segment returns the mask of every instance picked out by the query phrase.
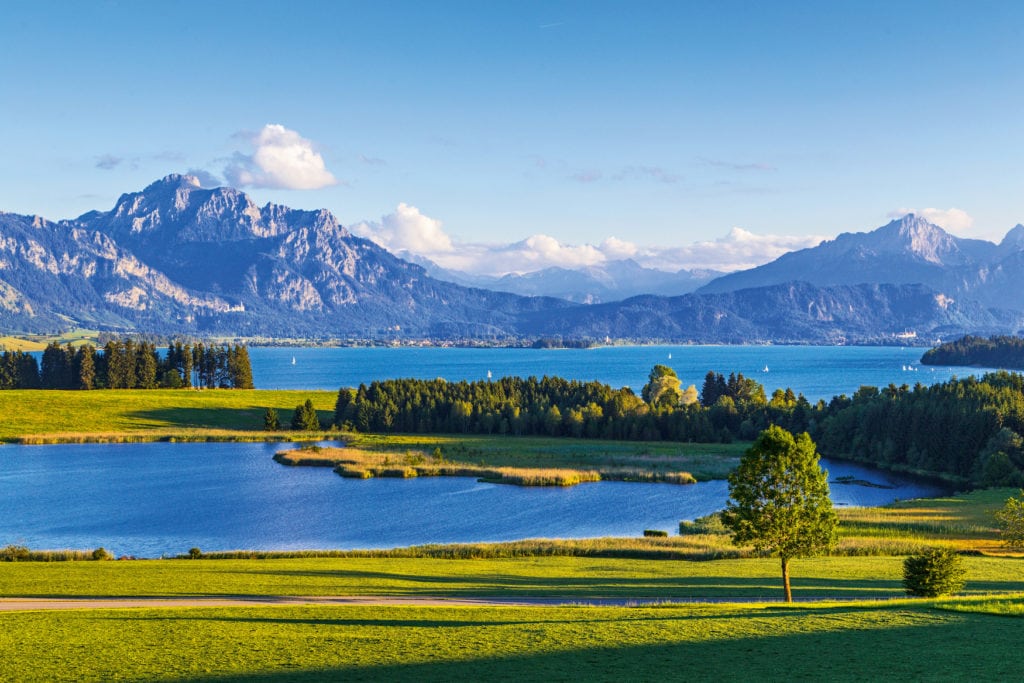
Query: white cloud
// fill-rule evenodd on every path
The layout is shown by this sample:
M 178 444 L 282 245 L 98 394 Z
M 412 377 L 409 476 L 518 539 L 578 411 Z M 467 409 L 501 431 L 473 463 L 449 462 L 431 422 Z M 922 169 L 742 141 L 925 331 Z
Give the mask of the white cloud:
M 351 227 L 352 232 L 372 240 L 394 252 L 406 251 L 430 257 L 454 251 L 452 239 L 444 231 L 442 221 L 423 215 L 417 207 L 408 205 L 403 202 L 398 205 L 395 212 L 382 217 L 379 222 L 362 222 Z
M 313 143 L 296 132 L 278 124 L 266 124 L 259 133 L 244 136 L 254 149 L 251 155 L 236 153 L 231 162 L 224 170 L 224 176 L 233 186 L 308 190 L 317 189 L 337 184 L 337 180 L 326 168 L 323 158 L 315 149 Z
M 630 242 L 621 240 L 613 236 L 604 240 L 599 247 L 602 252 L 610 259 L 626 259 L 634 257 L 638 252 L 638 246 Z
M 942 209 L 934 208 L 913 209 L 909 208 L 900 208 L 888 213 L 888 218 L 899 218 L 912 213 L 948 231 L 960 234 L 970 234 L 974 228 L 974 219 L 966 212 L 957 208 Z
M 644 259 L 636 259 L 641 263 L 650 267 L 672 270 L 683 268 L 690 269 L 701 268 L 728 271 L 747 269 L 769 262 L 788 252 L 815 246 L 827 238 L 820 236 L 759 235 L 738 227 L 733 227 L 727 235 L 712 241 L 698 242 L 688 246 L 670 248 L 653 251 Z
M 598 244 L 566 245 L 550 235 L 536 234 L 514 243 L 498 244 L 463 242 L 452 238 L 445 232 L 441 221 L 423 214 L 416 207 L 401 203 L 394 212 L 376 221 L 366 221 L 350 226 L 352 233 L 372 240 L 394 253 L 426 257 L 443 268 L 471 273 L 499 276 L 510 273 L 528 273 L 554 266 L 573 269 L 602 265 L 609 261 L 632 259 L 643 266 L 672 272 L 682 269 L 707 269 L 731 271 L 749 268 L 769 262 L 789 251 L 815 246 L 825 238 L 818 236 L 795 236 L 761 235 L 736 227 L 724 237 L 680 247 L 658 247 L 642 246 L 612 236 Z

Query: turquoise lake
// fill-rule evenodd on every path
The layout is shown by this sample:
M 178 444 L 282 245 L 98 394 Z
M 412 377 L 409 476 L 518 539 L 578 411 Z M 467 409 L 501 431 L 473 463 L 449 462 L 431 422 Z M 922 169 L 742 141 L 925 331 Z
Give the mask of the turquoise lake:
M 546 375 L 606 383 L 616 388 L 628 386 L 639 392 L 655 363 L 671 366 L 686 385 L 695 384 L 699 391 L 707 371 L 741 373 L 764 384 L 769 395 L 774 389 L 788 387 L 814 401 L 841 393 L 852 394 L 860 385 L 929 384 L 980 372 L 978 368 L 921 366 L 919 361 L 925 349 L 911 347 L 790 346 L 616 346 L 587 349 L 551 349 L 547 350 L 488 348 L 474 349 L 423 347 L 323 348 L 250 348 L 256 387 L 268 389 L 336 389 L 380 379 L 412 377 L 423 379 L 483 380 L 488 377 Z

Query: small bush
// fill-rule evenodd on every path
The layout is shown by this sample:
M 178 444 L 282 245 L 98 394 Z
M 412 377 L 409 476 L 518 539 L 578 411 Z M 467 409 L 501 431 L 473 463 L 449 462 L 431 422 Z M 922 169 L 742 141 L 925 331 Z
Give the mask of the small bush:
M 937 597 L 956 593 L 964 587 L 966 570 L 963 565 L 962 558 L 949 548 L 932 548 L 906 558 L 904 562 L 904 573 L 903 586 L 908 595 L 923 597 Z
M 716 512 L 696 519 L 693 522 L 684 520 L 679 523 L 679 531 L 681 535 L 702 534 L 725 534 L 729 533 L 722 522 L 720 514 Z
M 97 547 L 92 553 L 92 559 L 97 561 L 108 560 L 112 559 L 112 557 L 106 549 L 102 547 Z
M 30 551 L 28 547 L 24 546 L 12 544 L 0 549 L 0 560 L 11 562 L 18 561 L 28 561 L 30 558 Z
M 647 529 L 643 531 L 643 537 L 668 537 L 668 532 L 663 530 Z

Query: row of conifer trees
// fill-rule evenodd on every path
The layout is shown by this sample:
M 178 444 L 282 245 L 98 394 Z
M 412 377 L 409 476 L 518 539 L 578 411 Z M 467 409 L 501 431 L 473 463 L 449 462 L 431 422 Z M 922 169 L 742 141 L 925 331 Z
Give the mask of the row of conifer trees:
M 108 341 L 100 350 L 88 344 L 75 347 L 53 343 L 47 346 L 38 362 L 32 354 L 17 351 L 0 353 L 0 389 L 58 389 L 87 390 L 103 388 L 229 388 L 250 389 L 254 387 L 248 349 L 243 345 L 190 344 L 179 342 L 170 343 L 162 355 L 152 342 L 120 339 Z

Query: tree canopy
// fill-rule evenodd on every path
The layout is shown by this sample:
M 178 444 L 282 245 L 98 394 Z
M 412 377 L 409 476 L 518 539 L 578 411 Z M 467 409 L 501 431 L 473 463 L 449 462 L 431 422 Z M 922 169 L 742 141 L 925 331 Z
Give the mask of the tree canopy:
M 806 432 L 795 438 L 790 432 L 774 425 L 763 431 L 743 456 L 738 467 L 729 477 L 729 499 L 722 514 L 723 523 L 733 534 L 733 542 L 737 545 L 751 545 L 759 552 L 776 555 L 781 558 L 785 601 L 792 601 L 789 577 L 789 561 L 793 558 L 810 556 L 826 552 L 834 545 L 838 521 L 831 502 L 826 472 L 821 470 L 815 445 Z

